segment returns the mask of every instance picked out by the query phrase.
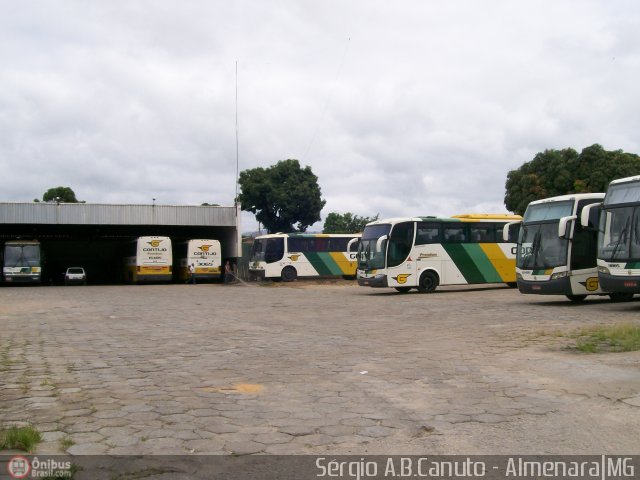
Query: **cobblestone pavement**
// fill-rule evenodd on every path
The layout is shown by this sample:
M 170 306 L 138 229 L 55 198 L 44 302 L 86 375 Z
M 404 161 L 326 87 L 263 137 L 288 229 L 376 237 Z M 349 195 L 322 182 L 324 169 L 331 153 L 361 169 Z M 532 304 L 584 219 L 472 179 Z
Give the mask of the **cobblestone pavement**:
M 576 306 L 559 297 L 524 296 L 509 288 L 447 288 L 430 295 L 406 294 L 362 288 L 343 283 L 327 284 L 299 281 L 292 285 L 192 285 L 0 288 L 0 424 L 31 423 L 45 435 L 36 453 L 102 454 L 251 453 L 411 454 L 640 453 L 640 353 L 581 354 L 566 347 L 572 340 L 555 334 L 587 325 L 638 320 L 640 301 L 616 304 L 597 298 Z

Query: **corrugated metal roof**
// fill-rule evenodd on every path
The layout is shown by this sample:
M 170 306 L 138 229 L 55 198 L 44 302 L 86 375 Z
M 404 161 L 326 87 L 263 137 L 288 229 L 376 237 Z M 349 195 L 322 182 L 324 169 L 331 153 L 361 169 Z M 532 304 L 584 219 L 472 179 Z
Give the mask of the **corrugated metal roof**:
M 43 203 L 0 203 L 0 224 L 55 224 L 78 225 L 163 225 L 236 226 L 236 206 L 182 206 L 160 205 L 129 205 L 74 203 Z

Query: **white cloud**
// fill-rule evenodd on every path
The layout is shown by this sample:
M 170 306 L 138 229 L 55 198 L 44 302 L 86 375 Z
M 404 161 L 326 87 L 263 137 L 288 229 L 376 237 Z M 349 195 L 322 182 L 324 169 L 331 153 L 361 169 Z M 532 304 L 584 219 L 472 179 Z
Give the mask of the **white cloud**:
M 502 212 L 506 174 L 546 148 L 582 148 L 597 142 L 606 147 L 640 153 L 638 107 L 640 96 L 640 34 L 637 29 L 640 7 L 633 1 L 512 2 L 505 0 L 442 2 L 327 1 L 225 2 L 184 1 L 94 2 L 38 1 L 11 5 L 0 19 L 0 150 L 2 200 L 32 200 L 53 185 L 71 186 L 82 199 L 94 202 L 150 202 L 186 204 L 212 203 L 231 204 L 236 189 L 235 70 L 238 61 L 239 169 L 270 165 L 282 159 L 297 158 L 316 172 L 327 204 L 325 210 L 384 216 L 448 214 L 481 209 Z

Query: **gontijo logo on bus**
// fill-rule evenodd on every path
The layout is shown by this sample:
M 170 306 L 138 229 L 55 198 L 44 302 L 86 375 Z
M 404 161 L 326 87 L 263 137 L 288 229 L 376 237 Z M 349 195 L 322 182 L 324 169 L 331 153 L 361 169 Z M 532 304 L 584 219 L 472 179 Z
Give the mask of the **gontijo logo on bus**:
M 214 251 L 210 251 L 210 249 L 212 245 L 210 244 L 204 244 L 202 245 L 197 247 L 197 248 L 202 251 L 198 252 L 194 252 L 195 255 L 203 255 L 201 256 L 215 255 L 218 253 Z
M 590 292 L 595 291 L 598 289 L 599 285 L 599 281 L 598 277 L 590 277 L 584 282 L 578 282 L 580 283 L 584 286 L 586 290 Z
M 159 247 L 163 240 L 155 239 L 147 242 L 145 242 L 151 246 L 151 248 L 147 247 L 143 248 L 143 251 L 152 251 L 150 252 L 157 251 L 165 251 L 168 249 L 164 248 L 159 248 Z
M 404 284 L 406 283 L 408 278 L 411 274 L 400 274 L 396 277 L 391 277 L 395 280 L 400 284 Z

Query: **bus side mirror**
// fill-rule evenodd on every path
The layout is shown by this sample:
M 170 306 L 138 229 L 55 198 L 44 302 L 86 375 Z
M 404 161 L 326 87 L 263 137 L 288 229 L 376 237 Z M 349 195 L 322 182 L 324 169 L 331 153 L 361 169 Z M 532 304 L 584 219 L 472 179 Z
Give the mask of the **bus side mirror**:
M 383 235 L 377 240 L 376 245 L 376 252 L 381 252 L 382 250 L 382 243 L 388 239 L 388 235 Z
M 350 253 L 351 253 L 351 249 L 352 245 L 358 242 L 359 240 L 359 238 L 353 238 L 348 242 L 347 247 L 347 252 Z
M 522 221 L 516 221 L 514 222 L 510 222 L 505 224 L 503 228 L 502 234 L 504 242 L 509 242 L 513 239 L 516 239 L 517 237 L 516 233 L 519 228 Z
M 559 220 L 558 231 L 558 237 L 565 239 L 571 239 L 572 237 L 571 226 L 573 221 L 577 219 L 576 215 L 569 216 L 563 217 Z
M 580 223 L 583 228 L 595 229 L 598 228 L 600 212 L 601 211 L 602 203 L 595 203 L 584 206 L 582 210 L 580 219 Z

